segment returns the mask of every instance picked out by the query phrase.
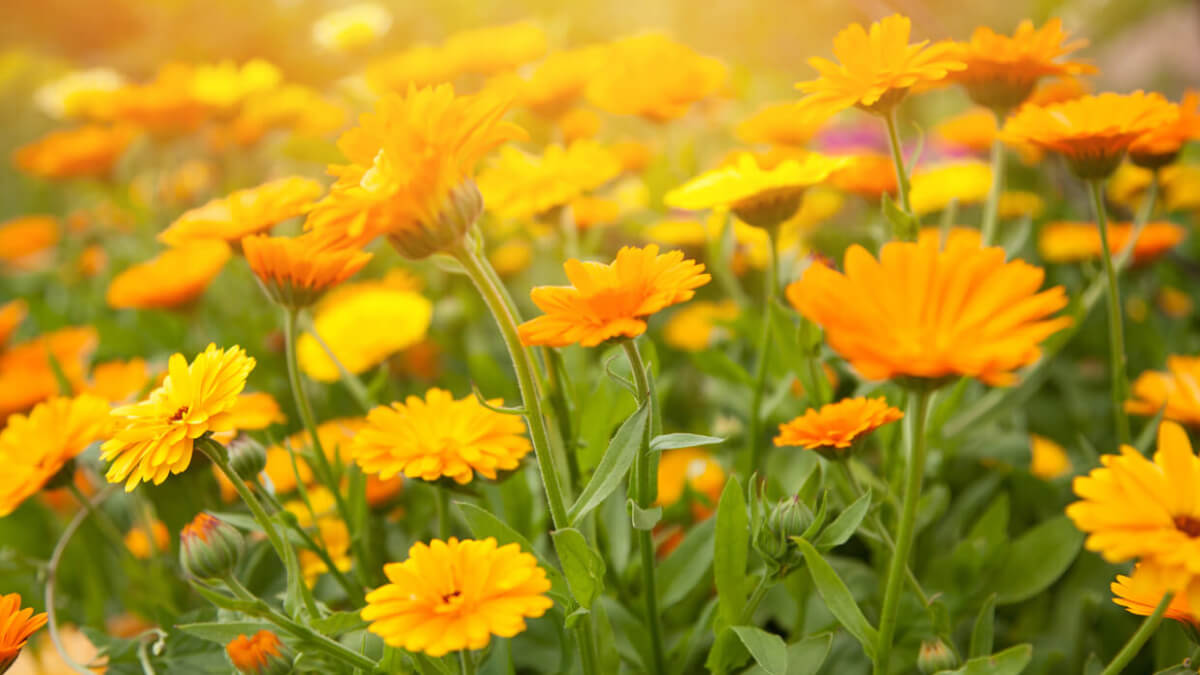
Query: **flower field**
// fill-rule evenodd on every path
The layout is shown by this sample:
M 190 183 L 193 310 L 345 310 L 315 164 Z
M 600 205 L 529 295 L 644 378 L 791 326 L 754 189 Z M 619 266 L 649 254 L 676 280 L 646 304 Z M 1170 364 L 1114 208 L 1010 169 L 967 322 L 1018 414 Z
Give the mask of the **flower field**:
M 1200 207 L 1200 8 L 1193 3 L 1041 3 L 945 16 L 938 4 L 715 3 L 704 9 L 661 0 L 621 13 L 599 4 L 173 0 L 53 1 L 0 8 L 0 376 L 0 674 L 454 674 L 1099 675 L 1200 672 L 1200 464 L 1189 433 L 1200 426 L 1200 247 L 1189 235 Z

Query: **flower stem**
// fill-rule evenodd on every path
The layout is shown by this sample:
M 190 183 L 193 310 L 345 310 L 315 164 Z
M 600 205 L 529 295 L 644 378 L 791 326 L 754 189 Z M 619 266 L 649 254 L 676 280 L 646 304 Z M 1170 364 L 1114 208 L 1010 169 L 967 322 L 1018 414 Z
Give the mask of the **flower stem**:
M 1126 359 L 1124 347 L 1123 322 L 1117 273 L 1114 267 L 1111 253 L 1109 249 L 1106 211 L 1103 201 L 1103 185 L 1101 180 L 1090 180 L 1088 184 L 1097 221 L 1107 283 L 1108 314 L 1110 353 L 1109 359 L 1114 419 L 1119 442 L 1127 445 L 1131 439 L 1128 419 L 1124 407 L 1128 389 L 1126 373 Z
M 476 671 L 476 666 L 474 656 L 469 650 L 463 649 L 458 652 L 461 675 L 475 675 Z
M 1139 628 L 1102 672 L 1101 675 L 1119 675 L 1134 658 L 1145 643 L 1153 634 L 1161 622 L 1174 596 L 1174 591 L 1168 591 L 1163 596 L 1153 612 L 1145 618 Z
M 761 410 L 766 384 L 771 342 L 771 314 L 777 293 L 777 261 L 778 255 L 775 242 L 768 231 L 767 236 L 768 256 L 762 310 L 762 324 L 758 342 L 756 346 L 757 361 L 749 413 L 747 440 L 749 446 L 748 465 L 742 475 L 748 475 L 758 470 L 762 454 L 763 439 Z
M 910 452 L 906 468 L 905 489 L 894 552 L 889 565 L 884 591 L 883 605 L 880 616 L 879 641 L 876 652 L 875 673 L 878 675 L 888 673 L 888 661 L 895 631 L 902 583 L 913 543 L 916 518 L 924 474 L 927 445 L 925 429 L 931 393 L 924 390 L 913 394 L 910 415 L 913 429 Z
M 437 523 L 438 538 L 444 541 L 450 536 L 449 509 L 449 491 L 443 487 L 438 485 L 434 485 L 435 495 L 434 505 Z
M 895 109 L 893 108 L 885 118 L 890 147 L 897 181 L 897 193 L 902 211 L 912 215 L 912 209 L 909 196 L 910 186 L 907 170 L 901 147 L 897 126 Z
M 1004 187 L 1005 158 L 1004 144 L 997 134 L 991 150 L 991 161 L 992 181 L 984 207 L 981 227 L 982 235 L 982 245 L 986 247 L 995 243 L 999 201 Z M 1002 123 L 1002 119 L 998 116 L 998 125 Z
M 750 624 L 754 614 L 766 593 L 770 588 L 772 577 L 771 573 L 765 573 L 760 577 L 742 613 L 741 624 Z

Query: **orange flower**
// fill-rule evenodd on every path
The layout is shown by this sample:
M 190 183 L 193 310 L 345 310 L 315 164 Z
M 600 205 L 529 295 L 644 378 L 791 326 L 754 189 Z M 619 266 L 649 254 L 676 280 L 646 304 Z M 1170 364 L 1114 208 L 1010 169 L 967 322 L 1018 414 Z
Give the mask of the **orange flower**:
M 1040 83 L 1025 103 L 1044 106 L 1077 99 L 1089 93 L 1092 89 L 1085 81 L 1078 77 L 1068 76 Z
M 221 240 L 198 240 L 177 248 L 167 249 L 151 260 L 125 269 L 111 281 L 106 296 L 109 306 L 117 309 L 130 308 L 142 309 L 178 307 L 198 297 L 221 270 L 231 254 L 229 246 Z
M 21 598 L 17 593 L 0 596 L 0 673 L 6 671 L 14 662 L 30 636 L 47 623 L 47 615 L 43 613 L 34 615 L 32 608 L 20 609 Z
M 1181 149 L 1188 141 L 1200 139 L 1200 92 L 1188 90 L 1179 105 L 1179 116 L 1174 122 L 1156 127 L 1138 138 L 1129 146 L 1129 157 L 1134 164 L 1147 168 L 1157 169 L 1173 162 Z
M 58 222 L 54 217 L 46 215 L 29 215 L 17 217 L 0 224 L 0 261 L 11 264 L 15 269 L 34 269 L 43 258 L 42 254 L 55 247 L 61 238 L 61 230 Z
M 261 283 L 264 290 L 271 299 L 282 306 L 295 309 L 311 305 L 328 289 L 341 283 L 359 271 L 373 256 L 357 249 L 331 249 L 320 244 L 311 232 L 299 237 L 281 237 L 251 236 L 242 240 L 243 251 L 248 263 Z
M 127 361 L 115 360 L 97 364 L 91 370 L 91 383 L 85 385 L 83 390 L 99 396 L 112 403 L 122 403 L 129 402 L 143 390 L 149 381 L 150 375 L 146 361 L 138 356 Z
M 746 143 L 762 143 L 779 146 L 797 147 L 806 145 L 817 132 L 821 130 L 828 119 L 827 115 L 805 113 L 795 102 L 771 104 L 760 109 L 753 115 L 739 123 L 735 130 L 736 137 Z
M 1138 376 L 1132 386 L 1132 399 L 1125 403 L 1126 411 L 1133 414 L 1153 417 L 1163 410 L 1166 419 L 1193 426 L 1200 426 L 1200 357 L 1171 355 L 1166 358 L 1167 371 L 1147 371 Z
M 124 538 L 124 544 L 134 557 L 141 559 L 148 559 L 156 552 L 169 551 L 169 534 L 165 524 L 155 519 L 151 524 L 151 534 L 147 534 L 146 528 L 139 526 L 135 526 L 127 532 Z
M 795 87 L 807 95 L 800 102 L 800 108 L 810 113 L 831 115 L 853 105 L 874 114 L 887 115 L 912 87 L 940 81 L 953 71 L 961 70 L 966 66 L 955 53 L 955 45 L 947 40 L 931 44 L 927 40 L 909 45 L 911 19 L 897 13 L 872 24 L 868 30 L 858 23 L 852 24 L 838 33 L 834 41 L 834 54 L 840 64 L 816 56 L 807 62 L 821 74 L 817 79 L 798 83 Z
M 525 345 L 565 346 L 577 342 L 586 347 L 595 346 L 611 338 L 622 337 L 635 338 L 646 330 L 645 317 L 671 305 L 691 299 L 695 289 L 711 281 L 711 275 L 703 273 L 705 266 L 685 259 L 681 250 L 660 254 L 658 246 L 652 244 L 643 248 L 623 247 L 612 264 L 568 260 L 563 266 L 572 286 L 561 287 L 543 286 L 534 288 L 531 293 L 532 301 L 546 313 L 519 326 L 520 338 Z
M 998 125 L 995 114 L 985 108 L 976 107 L 958 115 L 946 119 L 933 126 L 933 135 L 948 145 L 978 153 L 985 153 L 989 151 L 998 132 Z
M 555 118 L 560 117 L 582 96 L 590 80 L 604 65 L 606 50 L 605 46 L 591 45 L 580 48 L 552 53 L 534 70 L 529 80 L 523 84 L 519 98 L 520 104 L 546 117 Z
M 1077 176 L 1088 180 L 1106 178 L 1114 172 L 1130 145 L 1140 136 L 1157 127 L 1173 123 L 1178 117 L 1178 107 L 1169 103 L 1159 94 L 1139 91 L 1126 95 L 1107 93 L 1044 106 L 1026 104 L 1008 119 L 1001 133 L 1004 141 L 1017 144 L 1027 143 L 1062 154 Z
M 446 59 L 454 65 L 458 73 L 474 73 L 486 75 L 508 70 L 537 59 L 544 55 L 547 49 L 545 33 L 541 27 L 531 21 L 521 21 L 508 24 L 491 26 L 461 31 L 449 37 L 442 48 Z
M 269 630 L 263 629 L 252 636 L 240 635 L 226 645 L 226 653 L 231 663 L 238 672 L 247 675 L 267 675 L 271 673 L 291 671 L 292 661 L 287 648 L 277 636 Z
M 1001 111 L 1014 108 L 1027 100 L 1041 77 L 1063 77 L 1095 72 L 1095 68 L 1087 64 L 1061 60 L 1062 57 L 1086 46 L 1087 40 L 1068 41 L 1068 33 L 1063 30 L 1061 20 L 1054 17 L 1039 29 L 1034 28 L 1032 21 L 1023 19 L 1011 37 L 998 34 L 985 25 L 976 28 L 969 42 L 958 45 L 958 55 L 966 65 L 965 69 L 953 75 L 952 79 L 965 86 L 973 102 Z
M 170 246 L 180 246 L 195 239 L 219 239 L 234 243 L 246 236 L 268 230 L 284 220 L 306 213 L 323 190 L 315 180 L 293 176 L 267 182 L 253 188 L 236 191 L 223 198 L 213 200 L 200 207 L 185 212 L 157 236 L 160 241 Z
M 60 393 L 58 379 L 51 365 L 50 356 L 54 357 L 73 390 L 82 388 L 85 365 L 98 343 L 98 334 L 92 326 L 63 328 L 28 341 L 16 344 L 0 352 L 0 420 L 12 413 L 28 409 L 38 402 Z
M 779 426 L 779 435 L 773 440 L 776 446 L 799 446 L 809 449 L 834 448 L 842 449 L 851 447 L 864 436 L 879 427 L 902 418 L 903 414 L 899 409 L 889 406 L 884 397 L 871 399 L 861 397 L 846 399 L 825 405 L 819 409 L 809 409 L 801 416 Z
M 194 130 L 212 114 L 213 107 L 199 99 L 193 90 L 195 66 L 178 63 L 167 63 L 159 68 L 155 79 L 143 84 L 129 84 L 111 91 L 95 93 L 88 102 L 90 114 L 97 119 L 128 124 L 159 134 L 177 134 Z
M 710 453 L 700 448 L 680 448 L 663 452 L 658 466 L 656 506 L 670 507 L 685 497 L 685 490 L 695 493 L 700 499 L 693 501 L 691 507 L 692 515 L 695 520 L 703 520 L 711 515 L 725 485 L 726 472 Z
M 1042 258 L 1049 262 L 1060 263 L 1099 259 L 1102 253 L 1102 244 L 1099 231 L 1095 223 L 1071 222 L 1053 222 L 1044 226 L 1039 235 L 1038 247 Z M 1185 229 L 1169 222 L 1147 223 L 1140 232 L 1134 245 L 1133 256 L 1135 262 L 1144 263 L 1160 257 L 1180 243 L 1188 235 Z M 1107 238 L 1110 253 L 1115 254 L 1126 247 L 1133 232 L 1133 225 L 1129 223 L 1113 223 L 1108 225 Z
M 15 152 L 14 161 L 19 169 L 31 175 L 46 179 L 56 179 L 86 177 L 102 177 L 108 174 L 136 135 L 132 129 L 122 126 L 109 127 L 90 125 L 75 129 L 52 132 L 38 140 L 21 147 Z
M 279 404 L 272 395 L 266 392 L 251 392 L 239 394 L 233 406 L 227 411 L 230 418 L 229 425 L 236 431 L 264 429 L 274 424 L 281 424 L 286 422 L 286 417 L 283 413 Z
M 7 302 L 0 306 L 0 351 L 2 351 L 5 344 L 17 329 L 27 313 L 27 305 L 24 300 L 18 299 Z
M 818 263 L 810 266 L 800 280 L 787 287 L 787 297 L 801 314 L 824 327 L 828 343 L 868 379 L 911 378 L 934 380 L 959 376 L 976 377 L 991 385 L 1014 382 L 1013 370 L 1036 362 L 1040 356 L 1039 342 L 1071 323 L 1070 317 L 1051 318 L 1052 314 L 1066 305 L 1068 300 L 1062 286 L 1039 292 L 1044 276 L 1043 270 L 1018 260 L 1006 262 L 1003 248 L 982 248 L 965 238 L 951 237 L 943 250 L 932 237 L 916 243 L 894 242 L 883 245 L 878 261 L 857 244 L 846 252 L 844 274 Z
M 686 46 L 658 33 L 649 33 L 625 38 L 613 43 L 608 50 L 603 68 L 593 76 L 587 90 L 588 99 L 602 110 L 619 115 L 637 115 L 656 122 L 665 122 L 684 116 L 692 104 L 714 94 L 724 85 L 727 75 L 727 67 L 717 59 L 701 55 Z
M 1152 614 L 1167 591 L 1177 591 L 1165 611 L 1164 617 L 1188 624 L 1194 629 L 1200 629 L 1200 617 L 1192 607 L 1192 598 L 1200 597 L 1200 578 L 1189 575 L 1171 567 L 1152 562 L 1141 562 L 1135 565 L 1130 576 L 1118 575 L 1110 587 L 1114 603 L 1125 608 L 1129 613 L 1140 616 L 1148 616 Z
M 896 176 L 894 166 L 890 157 L 880 153 L 865 153 L 852 156 L 852 163 L 830 175 L 830 184 L 839 189 L 872 200 L 880 200 L 885 193 L 895 195 L 897 190 Z

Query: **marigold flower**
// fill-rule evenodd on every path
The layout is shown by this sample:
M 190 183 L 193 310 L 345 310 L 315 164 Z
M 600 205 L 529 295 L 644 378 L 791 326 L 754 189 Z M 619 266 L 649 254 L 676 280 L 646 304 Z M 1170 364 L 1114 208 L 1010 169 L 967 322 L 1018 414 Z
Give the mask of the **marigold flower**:
M 607 52 L 606 46 L 590 45 L 585 47 L 552 53 L 538 65 L 528 80 L 521 87 L 518 99 L 520 104 L 546 117 L 555 118 L 561 117 L 583 94 L 591 78 L 603 67 Z
M 679 448 L 663 452 L 658 465 L 656 506 L 670 507 L 685 497 L 685 491 L 690 491 L 701 498 L 692 502 L 691 510 L 692 516 L 697 521 L 705 519 L 711 515 L 726 482 L 726 472 L 710 453 L 700 448 Z
M 1178 105 L 1179 115 L 1174 122 L 1156 127 L 1136 139 L 1129 147 L 1129 159 L 1136 165 L 1147 168 L 1156 169 L 1171 163 L 1176 159 L 1181 148 L 1189 141 L 1200 139 L 1200 91 L 1188 90 Z
M 544 30 L 533 22 L 521 21 L 514 23 L 484 27 L 462 31 L 451 36 L 444 42 L 443 53 L 459 73 L 474 73 L 487 75 L 512 69 L 542 57 L 547 49 L 547 40 Z
M 683 351 L 696 352 L 705 350 L 723 333 L 721 324 L 730 322 L 737 318 L 740 312 L 736 302 L 729 300 L 718 302 L 693 302 L 673 313 L 664 326 L 663 335 L 664 341 L 673 348 Z
M 21 598 L 17 593 L 0 596 L 0 672 L 6 671 L 15 661 L 31 635 L 47 623 L 47 615 L 43 613 L 34 615 L 32 607 L 21 609 Z M 547 581 L 546 588 L 550 587 Z
M 1038 292 L 1044 277 L 1044 270 L 1021 261 L 1005 262 L 1005 252 L 999 247 L 981 248 L 967 239 L 952 237 L 940 251 L 937 240 L 927 239 L 916 243 L 894 242 L 883 245 L 878 261 L 859 245 L 846 251 L 844 274 L 818 263 L 809 267 L 800 281 L 787 286 L 787 298 L 801 314 L 824 327 L 829 344 L 855 367 L 863 377 L 876 380 L 900 377 L 933 380 L 958 376 L 976 377 L 992 385 L 1012 383 L 1015 369 L 1034 363 L 1040 356 L 1039 342 L 1071 323 L 1071 318 L 1050 316 L 1068 303 L 1062 286 Z
M 1113 602 L 1135 615 L 1148 616 L 1152 614 L 1167 591 L 1177 591 L 1165 611 L 1164 617 L 1188 624 L 1194 629 L 1200 628 L 1200 616 L 1193 610 L 1191 598 L 1200 597 L 1200 578 L 1184 573 L 1180 570 L 1149 561 L 1137 563 L 1129 576 L 1119 575 L 1109 588 L 1114 595 Z
M 79 128 L 52 132 L 41 138 L 16 150 L 14 160 L 17 168 L 26 173 L 44 179 L 59 179 L 85 177 L 101 177 L 107 175 L 135 137 L 135 132 L 127 126 L 111 126 L 90 125 Z
M 238 673 L 245 675 L 285 675 L 293 670 L 293 658 L 290 650 L 273 632 L 263 629 L 252 636 L 240 635 L 226 645 L 226 653 L 230 662 Z
M 151 523 L 151 534 L 147 534 L 147 529 L 139 525 L 134 527 L 127 532 L 124 538 L 124 544 L 133 556 L 139 559 L 149 559 L 154 552 L 162 552 L 169 549 L 169 533 L 165 525 L 161 521 L 155 520 Z
M 795 147 L 804 146 L 818 133 L 828 120 L 828 115 L 806 113 L 794 102 L 772 104 L 759 109 L 756 113 L 739 123 L 735 129 L 736 137 L 746 143 L 762 143 L 776 146 Z
M 410 396 L 404 401 L 374 408 L 368 413 L 366 426 L 358 431 L 348 451 L 365 472 L 387 479 L 398 474 L 433 482 L 444 476 L 463 484 L 470 483 L 475 473 L 495 481 L 498 470 L 513 470 L 533 447 L 524 435 L 524 425 L 520 418 L 490 410 L 471 397 L 456 400 L 445 390 L 433 388 L 424 397 Z M 494 406 L 502 401 L 492 400 Z
M 448 541 L 434 540 L 427 544 L 419 542 L 410 547 L 408 560 L 384 565 L 384 572 L 390 582 L 367 595 L 367 605 L 361 612 L 363 619 L 370 622 L 369 630 L 383 638 L 388 645 L 426 654 L 436 658 L 453 651 L 486 648 L 492 636 L 513 637 L 526 629 L 525 619 L 539 617 L 554 605 L 545 594 L 550 588 L 550 582 L 534 556 L 521 550 L 518 544 L 499 546 L 494 538 L 461 541 L 452 537 Z
M 1053 17 L 1037 30 L 1030 20 L 1022 20 L 1012 36 L 1002 35 L 985 26 L 976 28 L 970 40 L 957 46 L 957 55 L 967 66 L 950 78 L 963 85 L 974 102 L 1001 111 L 1013 109 L 1029 98 L 1041 77 L 1062 77 L 1093 73 L 1097 70 L 1089 64 L 1062 60 L 1062 57 L 1086 46 L 1089 42 L 1085 39 L 1069 40 L 1069 34 L 1063 30 L 1061 20 Z
M 111 414 L 120 422 L 117 433 L 100 447 L 102 459 L 112 462 L 106 476 L 109 482 L 126 482 L 126 491 L 131 491 L 140 481 L 162 483 L 168 475 L 182 473 L 190 464 L 196 439 L 207 433 L 231 430 L 233 417 L 230 412 L 234 406 L 256 361 L 237 346 L 223 350 L 211 344 L 189 364 L 182 354 L 176 353 L 169 359 L 167 376 L 160 387 L 153 391 L 145 401 L 115 409 Z
M 1000 136 L 1008 143 L 1027 143 L 1061 154 L 1078 177 L 1090 180 L 1106 178 L 1114 172 L 1129 146 L 1140 136 L 1157 127 L 1174 122 L 1178 116 L 1178 108 L 1156 93 L 1146 94 L 1140 90 L 1126 95 L 1107 93 L 1044 106 L 1026 104 L 1007 119 Z
M 897 191 L 896 174 L 891 158 L 881 153 L 863 153 L 849 156 L 851 160 L 845 167 L 833 173 L 830 177 L 830 184 L 843 191 L 860 196 L 873 201 L 881 199 L 883 194 L 895 195 Z
M 996 115 L 991 111 L 982 107 L 974 107 L 962 113 L 946 118 L 934 125 L 932 131 L 935 138 L 952 148 L 967 150 L 974 153 L 986 153 L 990 151 L 999 129 Z
M 1030 443 L 1031 456 L 1030 473 L 1039 478 L 1046 480 L 1054 480 L 1070 473 L 1072 466 L 1068 455 L 1062 446 L 1050 439 L 1036 434 L 1031 434 Z
M 278 129 L 285 129 L 303 137 L 321 137 L 343 127 L 347 118 L 347 111 L 343 106 L 324 97 L 319 93 L 307 87 L 289 84 L 272 91 L 251 96 L 242 105 L 237 116 L 229 122 L 227 130 L 229 140 L 242 146 L 249 146 L 261 140 L 268 132 Z
M 626 208 L 626 204 L 619 200 L 599 197 L 581 196 L 572 200 L 569 205 L 575 226 L 581 231 L 585 231 L 595 227 L 610 225 L 616 223 Z
M 1125 403 L 1126 411 L 1135 415 L 1154 416 L 1165 409 L 1163 418 L 1192 426 L 1200 426 L 1200 357 L 1172 355 L 1167 357 L 1167 371 L 1144 371 L 1132 384 L 1132 399 Z
M 167 63 L 160 67 L 154 79 L 144 84 L 129 84 L 107 92 L 99 92 L 87 98 L 89 115 L 97 119 L 117 123 L 125 123 L 158 134 L 178 134 L 194 130 L 214 112 L 213 106 L 197 98 L 194 88 L 195 67 L 187 64 Z
M 286 422 L 286 418 L 279 404 L 273 396 L 266 392 L 239 393 L 234 404 L 228 411 L 230 418 L 229 424 L 237 431 L 258 430 L 264 429 L 274 424 L 281 424 Z
M 1081 78 L 1073 76 L 1066 76 L 1047 81 L 1042 81 L 1035 89 L 1031 96 L 1025 102 L 1029 104 L 1044 106 L 1074 100 L 1082 97 L 1092 91 L 1091 87 Z
M 146 361 L 138 356 L 126 361 L 116 360 L 99 363 L 92 367 L 90 381 L 84 385 L 83 391 L 97 395 L 112 403 L 124 403 L 130 401 L 145 388 L 150 378 L 150 372 Z
M 594 141 L 582 140 L 565 147 L 556 144 L 548 146 L 541 156 L 530 155 L 510 146 L 502 148 L 495 162 L 479 174 L 479 188 L 485 202 L 494 213 L 503 218 L 520 219 L 532 218 L 564 205 L 615 178 L 621 171 L 621 165 L 616 156 Z
M 0 483 L 0 517 L 8 515 L 26 499 L 36 493 L 92 442 L 101 438 L 108 428 L 109 408 L 107 401 L 95 396 L 84 394 L 74 398 L 59 397 L 39 404 L 27 415 L 15 414 L 9 416 L 6 425 L 0 433 L 0 464 L 6 468 Z
M 1049 262 L 1060 263 L 1099 259 L 1102 253 L 1102 244 L 1099 231 L 1095 223 L 1073 222 L 1053 222 L 1044 226 L 1039 233 L 1038 246 L 1042 258 Z M 1183 241 L 1187 234 L 1185 229 L 1169 222 L 1146 223 L 1134 243 L 1133 256 L 1135 262 L 1144 263 L 1160 257 Z M 1109 223 L 1107 233 L 1109 252 L 1115 254 L 1126 247 L 1133 232 L 1133 223 Z
M 976 160 L 967 160 L 940 164 L 923 167 L 912 175 L 909 198 L 914 213 L 921 215 L 943 210 L 948 207 L 951 201 L 956 201 L 960 206 L 983 202 L 991 188 L 992 170 L 990 164 Z
M 565 346 L 577 342 L 586 347 L 596 346 L 609 339 L 619 337 L 635 338 L 646 330 L 644 318 L 671 305 L 692 299 L 695 289 L 711 281 L 711 275 L 703 273 L 705 266 L 686 259 L 680 250 L 659 254 L 659 246 L 652 244 L 643 248 L 623 247 L 612 264 L 569 260 L 563 265 L 572 286 L 540 286 L 530 291 L 533 302 L 546 313 L 519 326 L 520 338 L 525 345 Z
M 191 96 L 201 103 L 221 109 L 227 109 L 239 104 L 251 95 L 274 90 L 282 80 L 282 74 L 278 67 L 262 59 L 251 59 L 240 66 L 231 59 L 212 64 L 201 64 L 192 67 L 189 84 Z
M 0 262 L 7 263 L 17 270 L 24 270 L 38 267 L 44 254 L 54 248 L 61 238 L 61 228 L 56 218 L 46 215 L 25 215 L 0 223 Z
M 282 306 L 295 309 L 309 306 L 330 288 L 341 283 L 359 271 L 373 255 L 357 249 L 331 249 L 318 242 L 311 232 L 300 237 L 281 237 L 253 236 L 242 240 L 243 253 L 266 293 L 272 300 Z
M 27 305 L 24 300 L 16 299 L 0 305 L 0 351 L 2 351 L 5 344 L 17 329 L 27 313 Z
M 307 212 L 322 192 L 321 184 L 313 180 L 296 176 L 269 181 L 253 188 L 239 190 L 184 213 L 158 235 L 159 241 L 175 248 L 195 239 L 217 239 L 235 243 L 247 236 L 268 230 L 279 223 Z
M 370 87 L 380 95 L 407 90 L 410 86 L 423 87 L 447 83 L 454 79 L 457 74 L 457 65 L 448 56 L 443 49 L 425 44 L 416 44 L 403 51 L 371 62 L 366 68 L 365 77 Z
M 197 240 L 176 248 L 167 249 L 151 260 L 127 268 L 111 280 L 106 296 L 109 306 L 118 309 L 130 308 L 141 309 L 162 309 L 178 307 L 198 297 L 221 270 L 231 254 L 230 246 L 219 240 Z
M 684 116 L 692 104 L 714 94 L 725 84 L 728 69 L 719 60 L 698 54 L 688 47 L 658 33 L 649 33 L 622 39 L 611 44 L 607 52 L 604 66 L 591 80 L 586 91 L 588 99 L 602 110 L 619 115 L 637 115 L 656 122 L 665 122 Z
M 863 397 L 858 397 L 827 404 L 818 409 L 809 409 L 801 416 L 779 426 L 779 433 L 774 440 L 775 446 L 799 446 L 809 449 L 843 449 L 851 447 L 867 434 L 884 425 L 902 418 L 904 414 L 898 409 L 889 405 L 884 397 L 870 399 Z
M 579 140 L 596 138 L 604 123 L 596 111 L 586 108 L 574 108 L 561 115 L 556 122 L 565 142 L 569 144 Z M 621 161 L 620 156 L 617 161 Z M 622 170 L 624 166 L 622 161 Z
M 313 23 L 312 30 L 313 41 L 322 48 L 337 52 L 350 52 L 367 46 L 375 42 L 389 31 L 392 24 L 392 16 L 384 6 L 373 2 L 362 2 L 329 11 L 323 14 Z
M 51 356 L 56 360 L 62 373 L 75 391 L 82 389 L 86 363 L 97 346 L 98 336 L 94 327 L 87 326 L 64 328 L 12 346 L 5 350 L 0 350 L 0 420 L 12 413 L 26 410 L 39 402 L 60 393 L 58 377 L 51 365 Z
M 38 108 L 50 117 L 56 119 L 75 119 L 88 116 L 90 112 L 90 104 L 96 95 L 116 90 L 124 84 L 124 79 L 117 71 L 107 68 L 92 68 L 72 71 L 38 88 L 34 94 L 34 101 Z
M 928 40 L 910 44 L 911 19 L 897 13 L 872 24 L 868 30 L 856 22 L 838 33 L 834 41 L 834 54 L 840 64 L 818 57 L 810 58 L 808 62 L 820 75 L 817 79 L 797 83 L 796 88 L 806 94 L 799 104 L 802 109 L 813 114 L 830 115 L 853 106 L 876 114 L 887 115 L 904 97 L 912 87 L 936 82 L 946 78 L 949 73 L 965 67 L 952 42 L 944 41 L 930 44 Z

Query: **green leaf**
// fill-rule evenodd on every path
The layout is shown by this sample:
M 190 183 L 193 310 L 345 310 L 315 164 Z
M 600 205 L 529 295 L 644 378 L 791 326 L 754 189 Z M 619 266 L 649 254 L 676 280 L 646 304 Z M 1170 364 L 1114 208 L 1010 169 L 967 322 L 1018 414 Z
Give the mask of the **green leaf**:
M 1032 659 L 1033 649 L 1029 643 L 1015 646 L 993 655 L 973 658 L 967 661 L 965 665 L 955 670 L 946 670 L 938 671 L 937 675 L 1019 675 Z
M 219 644 L 223 646 L 240 636 L 252 636 L 261 630 L 275 630 L 274 625 L 260 621 L 240 621 L 232 622 L 222 621 L 177 625 L 175 628 L 205 640 Z
M 569 523 L 575 523 L 597 506 L 619 486 L 633 463 L 642 445 L 648 416 L 648 407 L 643 403 L 619 428 L 614 435 L 592 477 L 568 512 Z
M 1149 420 L 1135 441 L 1134 446 L 1141 454 L 1148 455 L 1154 444 L 1160 424 L 1165 414 L 1166 407 L 1164 404 L 1150 421 Z
M 706 374 L 725 381 L 750 387 L 754 386 L 754 381 L 751 375 L 743 368 L 722 351 L 715 349 L 710 349 L 699 353 L 693 353 L 691 357 L 694 364 L 700 370 Z
M 712 558 L 707 552 L 712 550 L 715 524 L 714 519 L 709 518 L 691 528 L 680 543 L 658 567 L 658 577 L 663 581 L 660 599 L 660 609 L 664 610 L 684 598 L 704 580 L 712 564 Z
M 722 675 L 742 666 L 749 657 L 748 652 L 736 634 L 730 628 L 718 629 L 714 643 L 708 654 L 705 663 L 706 668 L 715 675 Z
M 869 510 L 870 504 L 870 493 L 865 493 L 839 514 L 837 518 L 824 529 L 813 543 L 818 550 L 828 550 L 841 545 L 850 539 L 856 531 Z
M 1013 541 L 993 586 L 998 604 L 1009 604 L 1023 601 L 1042 592 L 1058 579 L 1076 558 L 1085 537 L 1064 514 L 1050 519 L 1032 528 Z
M 884 216 L 892 226 L 893 238 L 901 240 L 915 240 L 919 227 L 917 219 L 912 215 L 900 208 L 886 191 L 882 197 L 882 210 Z
M 561 563 L 566 581 L 574 598 L 585 608 L 590 609 L 595 599 L 604 589 L 605 562 L 602 556 L 588 545 L 586 540 L 580 532 L 572 528 L 565 528 L 551 533 L 552 538 Z
M 644 509 L 637 505 L 633 499 L 627 499 L 627 508 L 631 517 L 632 524 L 635 529 L 647 531 L 652 530 L 662 518 L 663 510 L 661 505 L 650 509 Z
M 736 476 L 730 476 L 722 492 L 717 507 L 713 558 L 715 582 L 719 600 L 720 614 L 727 626 L 737 625 L 746 603 L 746 571 L 749 543 L 749 525 L 744 492 L 740 482 Z
M 974 658 L 990 654 L 993 647 L 994 626 L 995 610 L 997 595 L 992 593 L 985 602 L 976 618 L 971 635 L 968 658 Z
M 759 667 L 771 675 L 786 675 L 788 660 L 788 652 L 786 643 L 779 636 L 752 626 L 733 626 L 732 629 L 739 638 L 755 660 Z
M 369 624 L 355 611 L 339 611 L 325 617 L 311 621 L 310 625 L 320 633 L 333 637 L 365 628 Z
M 687 433 L 672 433 L 657 436 L 651 440 L 649 447 L 652 452 L 656 452 L 670 449 L 687 448 L 723 443 L 725 439 L 719 437 Z
M 823 633 L 811 636 L 787 646 L 787 675 L 815 675 L 829 654 L 833 637 L 833 633 Z M 745 675 L 764 675 L 770 671 L 757 665 L 746 671 Z
M 455 502 L 473 535 L 477 539 L 492 537 L 501 545 L 517 543 L 523 551 L 531 553 L 536 556 L 541 567 L 546 570 L 548 577 L 552 584 L 551 595 L 556 597 L 562 605 L 566 605 L 569 598 L 565 580 L 559 570 L 558 565 L 538 552 L 527 538 L 486 510 L 476 505 L 464 502 Z
M 809 542 L 801 539 L 794 539 L 806 560 L 815 585 L 821 597 L 832 614 L 860 643 L 867 654 L 873 659 L 878 638 L 877 630 L 868 622 L 845 584 L 831 566 Z

